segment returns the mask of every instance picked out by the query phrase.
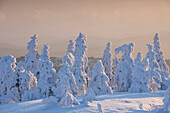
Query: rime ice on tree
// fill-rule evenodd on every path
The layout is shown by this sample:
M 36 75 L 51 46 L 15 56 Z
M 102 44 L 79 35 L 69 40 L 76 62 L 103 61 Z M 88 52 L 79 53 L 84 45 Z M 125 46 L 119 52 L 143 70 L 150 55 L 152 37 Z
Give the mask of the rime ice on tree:
M 74 42 L 71 40 L 69 40 L 69 43 L 67 48 L 67 52 L 69 52 L 73 54 L 74 54 Z
M 148 86 L 150 82 L 149 80 L 150 80 L 149 76 L 147 75 L 145 69 L 147 65 L 145 65 L 145 61 L 143 64 L 142 61 L 141 54 L 140 51 L 137 55 L 136 59 L 134 61 L 135 65 L 134 63 L 134 67 L 132 73 L 132 81 L 131 86 L 128 91 L 128 92 L 135 93 L 150 92 L 151 92 L 151 90 Z
M 75 59 L 75 61 L 72 68 L 73 75 L 75 76 L 77 85 L 78 85 L 78 89 L 79 89 L 78 95 L 82 95 L 86 93 L 85 92 L 87 88 L 87 79 L 86 81 L 87 76 L 88 62 L 87 51 L 87 47 L 86 43 L 87 39 L 85 35 L 81 33 L 80 33 L 76 40 L 75 49 L 74 55 Z
M 5 56 L 0 59 L 0 104 L 5 104 L 17 102 L 20 100 L 20 97 L 18 89 L 17 80 L 18 78 L 16 72 L 15 74 L 15 70 L 16 64 L 15 66 L 16 60 L 13 56 L 9 55 Z
M 167 83 L 166 85 L 167 79 L 169 76 L 169 66 L 167 65 L 165 59 L 164 61 L 163 52 L 159 49 L 161 49 L 159 39 L 158 34 L 155 34 L 154 38 L 153 41 L 154 39 L 153 45 L 154 43 L 154 50 L 156 54 L 156 59 L 158 63 L 160 69 L 162 73 L 161 72 L 162 81 L 161 88 L 163 89 L 167 89 L 168 85 Z
M 29 72 L 30 70 L 34 75 L 35 73 L 35 72 L 39 56 L 39 54 L 36 48 L 38 40 L 37 41 L 37 37 L 35 34 L 32 38 L 31 36 L 31 41 L 26 44 L 28 44 L 27 47 L 28 52 L 25 57 L 25 61 L 24 68 L 27 69 L 25 70 Z
M 105 69 L 105 72 L 109 79 L 109 84 L 112 88 L 113 82 L 113 78 L 114 80 L 113 75 L 113 63 L 111 51 L 111 43 L 107 43 L 107 45 L 105 46 L 107 46 L 104 51 L 102 59 L 102 62 Z
M 78 91 L 78 87 L 76 83 L 76 80 L 72 72 L 71 73 L 70 65 L 67 64 L 69 63 L 62 61 L 65 63 L 63 67 L 62 66 L 57 74 L 58 80 L 56 85 L 56 89 L 55 87 L 53 87 L 53 91 L 54 91 L 56 97 L 61 98 L 62 96 L 65 92 L 69 92 L 73 95 L 76 96 Z M 68 54 L 65 54 L 67 55 L 62 58 L 67 61 L 65 58 L 68 58 Z
M 145 57 L 144 61 L 148 60 L 149 62 L 148 69 L 147 73 L 150 78 L 150 88 L 151 88 L 153 92 L 157 92 L 159 90 L 157 88 L 161 86 L 159 85 L 162 81 L 162 79 L 160 73 L 159 67 L 155 57 L 155 51 L 154 53 L 152 45 L 148 44 L 147 43 L 148 49 L 148 53 L 147 51 L 146 58 Z
M 114 79 L 114 83 L 116 86 L 116 90 L 119 92 L 124 92 L 128 91 L 129 87 L 130 87 L 132 74 L 133 64 L 133 60 L 131 56 L 131 55 L 133 48 L 134 44 L 132 43 L 128 44 L 130 45 L 125 44 L 120 47 L 119 47 L 115 49 L 115 53 L 116 55 L 119 54 L 120 50 L 122 54 L 123 52 L 123 54 L 118 65 L 116 66 Z
M 56 83 L 57 78 L 55 68 L 54 70 L 53 65 L 49 58 L 48 51 L 48 46 L 46 45 L 44 45 L 44 49 L 43 47 L 42 53 L 40 57 L 41 58 L 38 63 L 37 68 L 37 74 L 38 72 L 37 77 L 38 78 L 37 91 L 38 93 L 40 98 L 45 98 L 51 95 L 53 95 L 53 93 L 51 89 Z
M 112 90 L 110 86 L 108 85 L 109 79 L 106 74 L 105 71 L 103 64 L 101 60 L 99 60 L 95 65 L 92 70 L 92 76 L 90 81 L 89 82 L 88 87 L 92 89 L 95 94 L 98 95 L 111 94 L 112 92 Z

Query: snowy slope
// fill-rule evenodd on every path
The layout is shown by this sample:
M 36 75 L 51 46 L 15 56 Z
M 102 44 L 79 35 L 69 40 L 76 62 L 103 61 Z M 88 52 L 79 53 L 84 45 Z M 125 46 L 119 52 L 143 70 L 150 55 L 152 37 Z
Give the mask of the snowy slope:
M 88 103 L 88 105 L 82 104 L 80 106 L 76 106 L 72 108 L 65 108 L 59 107 L 59 106 L 54 104 L 51 106 L 45 106 L 41 104 L 42 100 L 26 101 L 28 102 L 16 103 L 12 104 L 0 105 L 0 113 L 45 113 L 85 113 L 89 112 L 94 113 L 98 113 L 97 105 L 99 102 L 106 113 L 123 113 L 127 112 L 136 113 L 143 113 L 147 112 L 150 113 L 154 113 L 160 109 L 162 109 L 161 108 L 163 104 L 162 100 L 164 97 L 164 91 L 162 91 L 158 93 L 115 93 L 111 95 L 107 95 L 97 96 L 95 101 L 91 102 Z M 81 103 L 82 98 L 83 97 L 78 97 L 78 99 Z

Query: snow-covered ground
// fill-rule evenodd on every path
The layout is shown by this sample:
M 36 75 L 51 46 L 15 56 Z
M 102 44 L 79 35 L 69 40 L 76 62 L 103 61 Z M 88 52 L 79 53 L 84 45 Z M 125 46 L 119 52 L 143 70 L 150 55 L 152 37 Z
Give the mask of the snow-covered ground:
M 160 109 L 161 110 L 163 103 L 162 101 L 164 97 L 164 91 L 160 91 L 159 93 L 116 93 L 109 95 L 107 95 L 97 96 L 95 101 L 89 102 L 87 103 L 89 104 L 81 104 L 81 105 L 70 108 L 65 108 L 54 104 L 50 106 L 46 106 L 42 104 L 42 99 L 38 100 L 23 102 L 10 104 L 0 105 L 0 113 L 48 113 L 88 113 L 86 112 L 94 113 L 98 113 L 97 103 L 101 104 L 102 108 L 104 109 L 105 113 L 123 113 L 127 112 L 136 113 L 143 113 L 147 112 L 150 113 L 154 113 L 158 112 L 161 113 Z M 83 96 L 79 97 L 76 98 L 81 102 Z

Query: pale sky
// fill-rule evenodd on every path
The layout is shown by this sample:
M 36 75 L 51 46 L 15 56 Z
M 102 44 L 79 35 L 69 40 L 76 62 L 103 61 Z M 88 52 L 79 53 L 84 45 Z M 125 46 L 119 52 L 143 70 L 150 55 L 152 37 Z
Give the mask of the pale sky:
M 50 56 L 64 57 L 68 42 L 69 39 L 75 40 L 79 33 L 79 32 L 86 33 L 88 40 L 87 39 L 88 46 L 88 56 L 98 57 L 102 57 L 105 46 L 107 42 L 112 42 L 112 53 L 114 56 L 114 49 L 122 45 L 123 44 L 132 42 L 135 44 L 134 57 L 135 57 L 136 53 L 140 51 L 144 58 L 147 51 L 146 43 L 153 43 L 153 38 L 156 32 L 158 33 L 161 41 L 162 52 L 163 51 L 166 58 L 170 59 L 170 0 L 0 0 L 0 56 L 3 56 L 7 54 L 11 54 L 17 57 L 22 55 L 23 57 L 26 53 L 26 44 L 30 39 L 29 37 L 34 35 L 35 33 L 38 34 L 39 45 L 39 52 L 44 44 L 50 44 Z

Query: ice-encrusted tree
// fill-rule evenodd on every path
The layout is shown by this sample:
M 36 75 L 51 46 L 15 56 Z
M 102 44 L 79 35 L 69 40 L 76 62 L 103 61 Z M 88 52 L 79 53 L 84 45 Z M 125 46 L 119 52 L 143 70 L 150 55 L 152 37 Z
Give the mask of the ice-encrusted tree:
M 44 47 L 42 51 L 42 53 L 40 57 L 40 59 L 37 66 L 37 78 L 38 82 L 37 87 L 37 91 L 39 95 L 40 98 L 45 98 L 51 95 L 53 95 L 52 88 L 51 90 L 52 86 L 54 86 L 55 85 L 57 80 L 56 71 L 53 66 L 53 63 L 50 61 L 48 53 L 48 46 L 46 45 L 44 45 Z
M 87 79 L 88 63 L 87 51 L 87 47 L 86 43 L 87 39 L 85 35 L 81 33 L 80 33 L 76 40 L 75 49 L 74 55 L 75 59 L 75 61 L 72 68 L 73 75 L 75 76 L 76 80 L 76 82 L 78 86 L 79 91 L 77 95 L 81 95 L 85 94 L 87 87 Z
M 110 86 L 108 85 L 109 79 L 105 72 L 105 69 L 101 60 L 99 60 L 94 66 L 92 70 L 92 76 L 90 81 L 89 82 L 88 87 L 92 89 L 96 95 L 98 95 L 111 94 L 112 92 L 112 90 Z
M 163 52 L 161 50 L 159 39 L 158 34 L 155 34 L 154 39 L 152 40 L 154 40 L 153 44 L 154 46 L 154 50 L 156 54 L 155 57 L 156 55 L 156 59 L 158 63 L 161 73 L 162 82 L 161 87 L 161 89 L 167 89 L 167 88 L 169 84 L 165 84 L 167 83 L 167 80 L 169 76 L 169 66 L 167 65 L 165 59 L 164 61 Z
M 15 74 L 15 70 L 16 64 L 15 66 L 16 61 L 15 57 L 14 57 L 10 55 L 5 55 L 7 56 L 3 56 L 0 60 L 0 104 L 5 104 L 17 102 L 20 100 L 20 97 L 18 89 L 17 78 L 18 78 L 16 72 Z
M 40 59 L 43 60 L 50 60 L 49 55 L 49 51 L 48 53 L 49 46 L 45 44 L 44 45 L 44 46 L 42 50 L 42 52 L 40 56 Z
M 113 63 L 111 51 L 111 43 L 107 43 L 106 47 L 103 54 L 102 61 L 103 65 L 105 69 L 105 72 L 109 79 L 109 86 L 111 86 L 112 88 L 114 78 L 113 75 Z
M 73 54 L 74 54 L 74 42 L 71 40 L 69 40 L 69 43 L 67 48 L 67 52 L 69 52 Z
M 150 82 L 150 78 L 149 77 L 146 73 L 146 66 L 147 68 L 146 62 L 142 62 L 142 59 L 140 51 L 137 55 L 136 59 L 134 61 L 134 67 L 132 73 L 132 82 L 130 87 L 128 91 L 128 92 L 135 93 L 150 92 L 151 92 L 151 90 L 149 86 Z
M 73 54 L 71 52 L 67 52 L 65 56 L 64 56 L 62 60 L 63 64 L 63 65 L 67 63 L 70 67 L 72 67 L 74 63 L 75 60 Z
M 59 72 L 57 74 L 58 80 L 56 86 L 52 89 L 56 97 L 61 98 L 62 96 L 65 92 L 69 92 L 73 95 L 76 96 L 78 91 L 78 87 L 76 83 L 76 80 L 72 72 L 71 73 L 71 68 L 69 64 L 68 63 L 63 61 L 64 62 L 64 66 L 60 68 Z M 68 54 L 66 54 L 67 57 L 64 56 L 63 59 L 64 60 L 68 61 L 64 58 L 68 58 L 68 55 Z
M 167 90 L 166 89 L 164 100 L 163 98 L 164 107 L 165 111 L 166 111 L 170 112 L 170 84 Z
M 31 36 L 31 41 L 26 44 L 28 44 L 27 47 L 28 52 L 25 57 L 25 62 L 24 66 L 25 70 L 29 72 L 30 70 L 34 75 L 35 73 L 35 72 L 38 60 L 39 60 L 39 54 L 37 50 L 37 46 L 36 48 L 37 44 L 37 42 L 38 42 L 36 34 L 32 37 Z
M 149 65 L 148 70 L 149 72 L 151 77 L 155 80 L 156 83 L 161 84 L 162 81 L 160 69 L 158 64 L 156 60 L 156 55 L 155 57 L 156 54 L 153 50 L 153 46 L 151 44 L 147 44 L 148 48 L 148 52 L 147 52 L 145 60 L 148 60 L 149 62 L 149 63 L 148 67 Z
M 132 73 L 133 65 L 133 60 L 131 56 L 133 49 L 134 44 L 132 43 L 128 44 L 130 45 L 125 44 L 120 47 L 116 48 L 115 51 L 115 55 L 119 54 L 120 50 L 122 54 L 123 54 L 118 65 L 116 67 L 114 77 L 114 83 L 116 87 L 116 91 L 121 92 L 127 92 L 131 84 Z
M 16 70 L 17 78 L 18 76 L 17 83 L 18 89 L 20 97 L 20 101 L 24 101 L 27 100 L 24 96 L 28 95 L 27 94 L 27 92 L 31 92 L 30 91 L 34 93 L 36 93 L 35 90 L 36 90 L 37 80 L 35 76 L 30 72 L 28 72 L 24 69 L 23 64 L 25 62 L 21 61 L 17 63 Z

